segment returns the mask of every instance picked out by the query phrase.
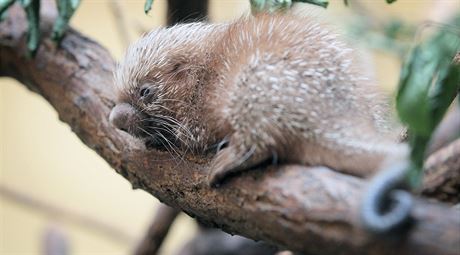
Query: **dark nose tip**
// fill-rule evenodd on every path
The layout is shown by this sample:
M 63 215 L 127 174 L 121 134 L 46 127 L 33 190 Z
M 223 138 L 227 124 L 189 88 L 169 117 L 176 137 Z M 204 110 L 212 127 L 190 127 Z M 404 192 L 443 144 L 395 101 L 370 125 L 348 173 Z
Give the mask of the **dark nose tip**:
M 121 103 L 123 104 L 117 104 L 112 110 L 109 116 L 109 120 L 112 125 L 121 130 L 128 132 L 130 124 L 134 119 L 136 115 L 136 111 L 134 107 L 129 104 L 125 103 Z

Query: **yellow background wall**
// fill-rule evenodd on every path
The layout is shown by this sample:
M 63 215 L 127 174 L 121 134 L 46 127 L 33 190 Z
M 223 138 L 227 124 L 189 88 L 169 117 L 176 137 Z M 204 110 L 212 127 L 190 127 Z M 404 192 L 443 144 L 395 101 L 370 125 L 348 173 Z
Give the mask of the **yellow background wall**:
M 43 235 L 47 229 L 57 228 L 66 234 L 70 242 L 72 254 L 128 254 L 143 235 L 154 214 L 158 201 L 150 195 L 142 191 L 131 189 L 131 185 L 114 171 L 95 153 L 89 149 L 74 135 L 66 124 L 60 122 L 54 109 L 41 97 L 28 91 L 24 87 L 11 79 L 0 78 L 0 187 L 8 187 L 53 205 L 80 214 L 90 216 L 124 233 L 125 237 L 117 239 L 97 231 L 59 219 L 56 215 L 50 215 L 17 203 L 6 198 L 0 194 L 0 255 L 41 254 Z M 72 21 L 74 27 L 108 48 L 115 58 L 119 59 L 124 49 L 116 24 L 109 0 L 84 0 Z M 431 10 L 434 3 L 460 8 L 460 0 L 400 0 L 390 6 L 385 5 L 383 0 L 361 0 L 385 19 L 395 15 L 411 21 L 419 21 L 436 14 Z M 155 0 L 153 10 L 147 17 L 143 12 L 143 1 L 137 0 L 119 1 L 125 15 L 132 40 L 137 37 L 136 29 L 142 27 L 150 29 L 164 24 L 166 6 L 165 1 Z M 248 5 L 247 0 L 212 0 L 210 8 L 211 21 L 227 20 L 236 17 L 245 11 Z M 195 228 L 194 222 L 183 215 L 175 225 L 161 254 L 171 254 L 193 235 Z M 376 55 L 379 83 L 390 86 L 396 84 L 400 63 L 391 57 L 380 53 Z M 330 14 L 345 13 L 342 1 L 331 1 Z

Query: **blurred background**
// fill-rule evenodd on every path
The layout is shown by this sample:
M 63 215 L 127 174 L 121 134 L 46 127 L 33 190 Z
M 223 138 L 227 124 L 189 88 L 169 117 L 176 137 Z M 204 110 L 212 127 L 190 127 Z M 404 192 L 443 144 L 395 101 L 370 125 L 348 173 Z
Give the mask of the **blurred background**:
M 42 254 L 45 237 L 60 232 L 68 240 L 72 254 L 129 254 L 145 233 L 154 215 L 159 202 L 148 193 L 138 190 L 132 190 L 131 185 L 114 171 L 94 152 L 88 148 L 75 136 L 67 125 L 61 122 L 53 108 L 44 100 L 13 80 L 0 77 L 0 254 Z M 388 6 L 384 0 L 349 0 L 350 6 L 345 8 L 343 1 L 332 1 L 326 12 L 317 8 L 297 11 L 325 17 L 341 31 L 348 35 L 351 44 L 360 49 L 362 59 L 375 75 L 378 84 L 390 93 L 397 83 L 401 57 L 407 51 L 369 32 L 369 19 L 376 22 L 399 21 L 387 27 L 409 24 L 409 30 L 428 20 L 441 22 L 460 9 L 460 0 L 399 0 Z M 120 59 L 127 43 L 137 38 L 140 33 L 166 24 L 166 0 L 155 0 L 152 11 L 146 16 L 143 11 L 144 0 L 119 1 L 111 0 L 84 0 L 71 22 L 73 27 L 106 47 L 116 59 Z M 182 214 L 174 225 L 160 253 L 167 255 L 175 253 L 193 236 L 197 228 L 193 220 Z M 214 22 L 227 21 L 248 12 L 250 0 L 209 0 L 209 21 Z M 402 34 L 401 45 L 409 45 L 413 39 L 413 33 L 395 29 Z M 366 14 L 367 18 L 357 18 L 357 14 Z

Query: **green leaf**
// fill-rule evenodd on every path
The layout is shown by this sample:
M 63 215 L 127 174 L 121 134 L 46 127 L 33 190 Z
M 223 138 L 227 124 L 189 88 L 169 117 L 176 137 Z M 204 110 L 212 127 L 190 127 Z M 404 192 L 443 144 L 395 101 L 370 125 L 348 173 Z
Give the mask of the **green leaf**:
M 292 4 L 292 0 L 250 0 L 251 7 L 251 11 L 253 14 L 263 12 L 272 13 L 280 11 L 284 11 L 290 8 Z
M 292 2 L 300 2 L 312 4 L 325 8 L 327 8 L 329 3 L 329 1 L 327 0 L 292 0 Z M 345 0 L 345 5 L 348 5 L 347 0 Z
M 59 42 L 63 37 L 68 27 L 68 24 L 71 18 L 78 7 L 80 2 L 80 0 L 57 0 L 58 14 L 58 16 L 54 24 L 53 28 L 52 39 L 57 42 Z
M 411 170 L 420 172 L 423 167 L 424 160 L 425 156 L 425 151 L 428 145 L 430 137 L 423 136 L 416 134 L 413 133 L 409 134 L 409 143 L 411 147 L 411 157 L 412 165 L 415 167 Z
M 386 0 L 387 3 L 390 4 L 396 1 L 397 0 Z M 348 0 L 344 0 L 345 7 L 346 6 L 348 6 Z
M 147 13 L 152 9 L 153 1 L 154 0 L 146 0 L 144 7 L 144 10 L 145 14 L 149 14 Z
M 430 140 L 432 133 L 441 121 L 444 115 L 460 90 L 460 65 L 453 62 L 455 55 L 460 49 L 460 37 L 454 28 L 460 26 L 460 15 L 451 22 L 450 27 L 446 26 L 436 33 L 428 40 L 414 48 L 410 56 L 405 62 L 402 69 L 400 83 L 397 96 L 397 107 L 398 113 L 402 121 L 408 126 L 410 135 L 411 155 L 412 166 L 409 170 L 408 175 L 408 183 L 414 188 L 420 185 L 425 154 L 426 149 Z
M 1 19 L 7 17 L 5 16 L 4 15 L 5 11 L 13 4 L 15 0 L 0 0 L 0 21 L 3 20 Z
M 433 40 L 434 44 L 438 45 L 438 54 L 444 57 L 439 60 L 438 70 L 439 70 L 434 86 L 430 94 L 430 102 L 432 109 L 433 126 L 437 126 L 441 120 L 450 105 L 455 98 L 460 88 L 460 63 L 452 61 L 460 50 L 460 36 L 451 32 L 447 33 L 444 33 L 440 35 Z M 460 17 L 455 21 L 460 23 Z
M 460 65 L 456 64 L 451 64 L 445 69 L 443 69 L 439 72 L 437 81 L 433 90 L 433 92 L 430 98 L 434 123 L 437 126 L 442 119 L 448 108 L 451 104 L 455 98 L 460 87 Z
M 20 3 L 23 7 L 28 6 L 30 5 L 33 0 L 19 0 Z
M 8 10 L 4 11 L 4 12 L 0 14 L 0 22 L 1 22 L 7 18 L 8 14 Z
M 40 0 L 21 0 L 20 2 L 24 9 L 25 10 L 28 22 L 27 46 L 30 56 L 34 57 L 38 48 L 40 37 L 40 30 L 39 26 L 40 18 L 39 14 L 40 4 Z
M 77 9 L 80 3 L 80 0 L 71 0 L 70 2 L 71 6 L 74 10 Z
M 445 111 L 455 97 L 456 91 L 459 85 L 450 85 L 444 83 L 457 78 L 456 73 L 457 68 L 453 68 L 452 60 L 459 49 L 460 38 L 456 35 L 443 29 L 429 40 L 416 47 L 404 65 L 402 70 L 399 89 L 397 97 L 397 109 L 400 117 L 403 122 L 408 125 L 412 132 L 424 136 L 429 137 L 438 124 L 445 112 Z
M 428 136 L 431 134 L 431 115 L 430 108 L 428 104 L 428 93 L 437 65 L 436 65 L 434 53 L 432 50 L 427 50 L 426 47 L 417 46 L 406 61 L 401 71 L 400 83 L 396 101 L 396 105 L 400 119 L 404 123 L 409 126 L 410 130 L 417 134 Z
M 412 161 L 407 170 L 407 174 L 406 179 L 408 187 L 412 189 L 416 189 L 419 185 L 422 179 L 421 169 L 423 169 L 423 161 L 422 161 L 420 166 L 418 163 L 413 162 Z M 417 152 L 418 151 L 423 155 L 425 151 L 426 147 L 424 144 L 422 147 L 417 147 Z M 419 138 L 415 138 L 416 141 Z M 423 142 L 424 141 L 420 142 L 423 143 Z

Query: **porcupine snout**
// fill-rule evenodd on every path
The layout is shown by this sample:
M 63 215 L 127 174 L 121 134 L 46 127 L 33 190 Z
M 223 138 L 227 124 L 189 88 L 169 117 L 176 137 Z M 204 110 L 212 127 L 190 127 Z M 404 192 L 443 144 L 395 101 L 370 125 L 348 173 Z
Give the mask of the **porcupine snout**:
M 159 125 L 153 121 L 145 114 L 139 111 L 134 107 L 127 103 L 120 103 L 115 106 L 110 113 L 109 118 L 110 123 L 118 129 L 128 133 L 133 136 L 137 138 L 142 139 L 147 147 L 152 148 L 163 149 L 168 141 L 164 141 L 169 137 L 170 134 L 164 134 L 159 131 L 157 132 L 152 132 L 152 128 L 153 129 Z
M 129 104 L 125 103 L 121 103 L 116 105 L 111 111 L 109 116 L 109 120 L 111 124 L 115 126 L 116 128 L 129 133 L 136 136 L 135 127 L 141 120 L 139 115 L 137 111 L 134 107 Z

